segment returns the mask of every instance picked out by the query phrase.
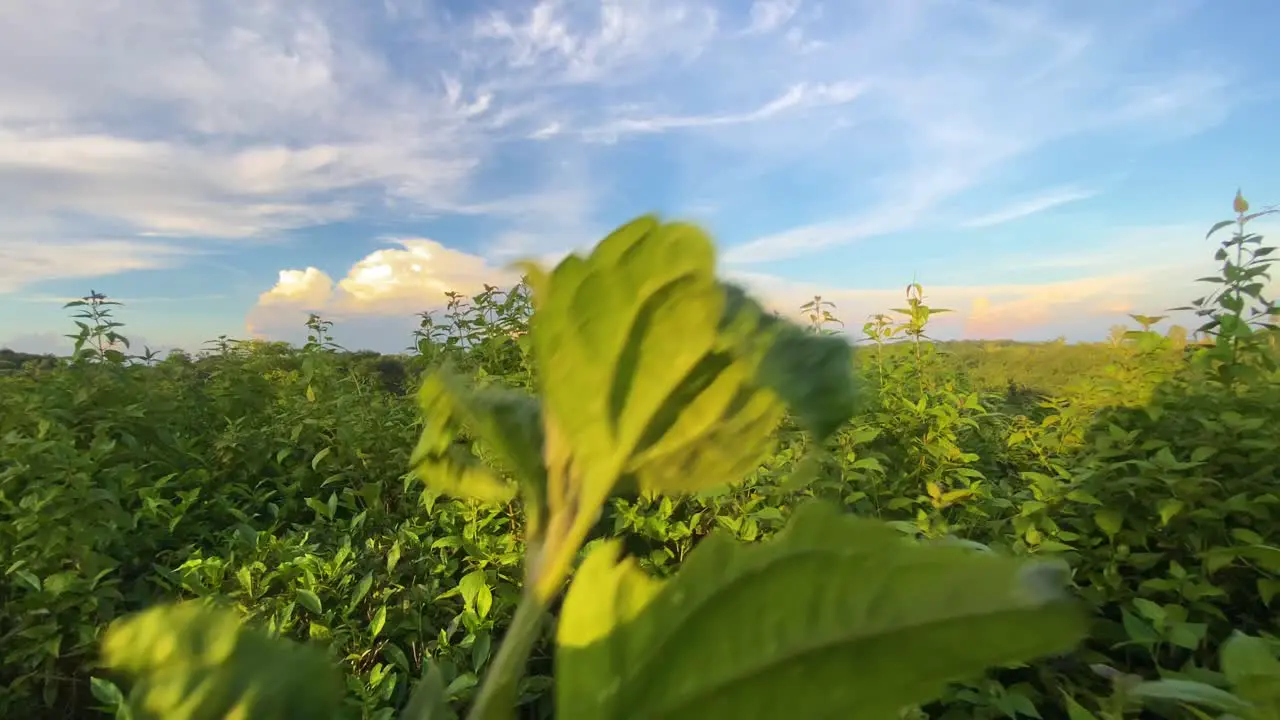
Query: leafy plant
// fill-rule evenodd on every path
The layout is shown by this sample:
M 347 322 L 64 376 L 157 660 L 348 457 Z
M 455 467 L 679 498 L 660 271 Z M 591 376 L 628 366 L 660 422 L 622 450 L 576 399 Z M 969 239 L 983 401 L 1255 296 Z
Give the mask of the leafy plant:
M 616 492 L 685 493 L 739 480 L 767 452 L 767 440 L 787 408 L 821 442 L 847 419 L 854 398 L 848 346 L 841 339 L 810 334 L 766 313 L 737 289 L 716 281 L 711 242 L 694 227 L 642 218 L 614 231 L 586 258 L 571 256 L 550 273 L 528 267 L 535 299 L 531 345 L 540 370 L 538 400 L 504 390 L 469 391 L 446 373 L 428 378 L 418 396 L 426 423 L 411 462 L 428 486 L 483 502 L 506 502 L 519 491 L 526 511 L 526 589 L 469 715 L 478 719 L 510 716 L 519 681 L 548 605 L 561 589 L 607 498 Z M 797 514 L 787 532 L 756 550 L 740 550 L 727 540 L 712 537 L 696 549 L 674 578 L 661 585 L 619 557 L 616 542 L 592 548 L 565 601 L 557 634 L 557 715 L 568 717 L 671 717 L 771 716 L 785 704 L 808 703 L 808 714 L 859 713 L 873 718 L 934 696 L 949 681 L 998 664 L 1070 649 L 1084 628 L 1050 571 L 992 555 L 945 547 L 914 546 L 890 527 L 820 508 Z M 171 631 L 163 646 L 177 649 L 176 661 L 143 663 L 127 652 L 108 656 L 112 667 L 133 673 L 136 703 L 164 694 L 167 709 L 200 702 L 170 688 L 190 688 L 211 654 L 196 640 Z M 245 668 L 233 667 L 243 631 L 232 632 L 208 614 L 190 625 L 194 632 L 221 635 L 213 683 L 224 706 L 253 702 L 225 696 Z M 462 428 L 484 443 L 514 480 L 484 465 L 453 439 Z M 442 683 L 429 675 L 413 705 L 427 717 L 444 711 Z M 107 639 L 146 655 L 148 643 L 122 641 L 133 626 L 124 624 Z M 319 613 L 321 600 L 309 594 L 302 604 Z
M 849 699 L 916 719 L 1263 716 L 1279 589 L 1276 425 L 1280 422 L 1280 334 L 1261 315 L 1226 355 L 1215 338 L 1184 344 L 1154 316 L 1134 315 L 1114 343 L 933 341 L 924 290 L 913 283 L 906 305 L 868 320 L 866 345 L 851 352 L 829 300 L 816 300 L 794 327 L 715 279 L 710 244 L 696 229 L 649 221 L 512 289 L 447 295 L 409 356 L 343 351 L 341 327 L 315 317 L 308 347 L 219 337 L 203 352 L 148 359 L 128 356 L 115 304 L 98 343 L 92 317 L 79 362 L 17 355 L 0 380 L 0 712 L 6 718 L 125 716 L 158 688 L 181 687 L 140 656 L 98 650 L 173 612 L 191 628 L 226 628 L 216 646 L 311 659 L 299 686 L 317 698 L 307 717 L 451 717 L 488 708 L 538 720 L 565 715 L 706 714 L 741 701 L 763 715 L 780 696 L 794 715 Z M 987 644 L 1030 612 L 1065 621 L 1035 628 L 1082 631 L 1069 606 L 1014 589 L 1052 577 L 1063 564 L 1089 621 L 1085 642 L 1038 659 Z M 229 693 L 194 712 L 226 712 L 254 682 L 254 666 L 211 661 L 192 643 L 171 646 L 190 676 Z M 557 556 L 564 572 L 537 594 L 529 575 L 550 576 Z M 1242 674 L 1231 657 L 1243 646 L 1260 670 Z M 937 643 L 962 637 L 962 668 Z M 995 625 L 970 613 L 985 606 L 1007 619 Z M 1199 323 L 1234 312 L 1213 301 Z M 585 481 L 599 502 L 581 503 Z
M 1233 203 L 1236 219 L 1217 222 L 1206 234 L 1207 239 L 1228 226 L 1235 226 L 1234 234 L 1222 242 L 1215 254 L 1215 260 L 1222 262 L 1220 275 L 1201 278 L 1197 281 L 1219 285 L 1214 291 L 1177 310 L 1192 310 L 1204 321 L 1195 331 L 1214 339 L 1214 348 L 1203 357 L 1216 362 L 1224 377 L 1247 366 L 1241 362 L 1241 354 L 1260 347 L 1250 340 L 1258 329 L 1274 330 L 1278 327 L 1270 320 L 1280 306 L 1266 296 L 1266 284 L 1270 279 L 1269 266 L 1276 260 L 1270 255 L 1276 250 L 1275 246 L 1264 246 L 1260 234 L 1246 232 L 1247 223 L 1260 217 L 1279 212 L 1280 208 L 1268 208 L 1251 214 L 1249 203 L 1238 190 Z M 1265 352 L 1249 353 L 1251 360 L 1264 362 L 1269 370 L 1274 370 L 1276 366 L 1273 353 Z

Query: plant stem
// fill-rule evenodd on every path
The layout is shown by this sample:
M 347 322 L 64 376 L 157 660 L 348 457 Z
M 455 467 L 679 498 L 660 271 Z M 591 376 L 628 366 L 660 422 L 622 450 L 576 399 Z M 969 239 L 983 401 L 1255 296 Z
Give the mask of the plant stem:
M 541 628 L 545 606 L 532 592 L 526 591 L 523 595 L 507 632 L 500 645 L 499 650 L 486 674 L 474 703 L 467 716 L 468 720 L 506 720 L 513 717 L 517 686 L 523 675 L 527 660 Z

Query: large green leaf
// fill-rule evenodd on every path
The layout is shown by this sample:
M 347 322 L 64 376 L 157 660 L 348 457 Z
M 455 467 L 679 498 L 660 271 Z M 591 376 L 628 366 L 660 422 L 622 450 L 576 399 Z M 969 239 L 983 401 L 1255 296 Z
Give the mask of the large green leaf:
M 852 413 L 851 349 L 843 340 L 807 338 L 798 328 L 770 316 L 741 292 L 715 280 L 715 251 L 709 238 L 696 227 L 682 223 L 663 224 L 647 216 L 627 224 L 606 238 L 587 259 L 571 255 L 549 275 L 532 274 L 536 305 L 533 332 L 547 416 L 566 448 L 583 507 L 598 506 L 623 476 L 639 490 L 674 493 L 692 492 L 739 480 L 769 452 L 769 436 L 789 406 L 817 433 L 828 434 Z
M 922 545 L 879 522 L 850 517 L 825 504 L 799 508 L 790 526 L 769 543 L 745 547 L 718 535 L 702 542 L 673 579 L 663 582 L 645 576 L 631 560 L 618 562 L 619 543 L 602 544 L 587 557 L 565 599 L 557 639 L 557 716 L 596 720 L 743 718 L 890 718 L 903 706 L 932 700 L 949 681 L 974 676 L 989 668 L 1068 650 L 1085 634 L 1083 617 L 1063 593 L 1059 568 L 951 547 Z
M 654 217 L 644 217 L 625 225 L 604 239 L 587 258 L 572 256 L 560 263 L 545 281 L 534 287 L 538 302 L 532 324 L 533 344 L 538 363 L 546 412 L 572 454 L 576 479 L 588 504 L 603 502 L 656 413 L 714 349 L 724 301 L 714 278 L 714 253 L 709 239 L 694 226 L 660 225 Z
M 337 716 L 342 696 L 340 677 L 321 651 L 244 627 L 233 610 L 216 608 L 200 601 L 156 607 L 112 624 L 103 640 L 103 664 L 133 680 L 127 702 L 136 720 L 209 720 L 231 718 L 320 720 Z
M 467 497 L 489 502 L 504 502 L 513 498 L 518 487 L 478 458 L 471 441 L 460 439 L 464 431 L 480 442 L 482 450 L 494 454 L 496 461 L 532 487 L 545 486 L 545 468 L 542 461 L 542 434 L 541 413 L 536 399 L 524 393 L 497 387 L 473 389 L 446 368 L 427 376 L 417 395 L 424 425 L 410 462 L 415 473 L 434 489 L 459 497 Z
M 1221 668 L 1235 693 L 1253 706 L 1248 716 L 1262 720 L 1273 720 L 1280 717 L 1280 661 L 1276 658 L 1266 640 L 1235 632 L 1221 647 Z

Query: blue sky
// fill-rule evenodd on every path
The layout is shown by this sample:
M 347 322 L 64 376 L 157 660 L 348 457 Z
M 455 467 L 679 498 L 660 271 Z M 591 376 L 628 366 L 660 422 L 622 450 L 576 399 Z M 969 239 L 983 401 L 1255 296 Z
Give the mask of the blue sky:
M 407 344 L 414 313 L 441 305 L 444 291 L 510 281 L 509 262 L 529 256 L 550 262 L 644 211 L 696 219 L 716 235 L 725 275 L 746 283 L 765 302 L 786 312 L 820 292 L 850 325 L 899 303 L 905 284 L 918 279 L 932 303 L 956 310 L 937 325 L 938 336 L 1099 339 L 1128 312 L 1155 312 L 1195 297 L 1194 279 L 1213 267 L 1204 229 L 1226 216 L 1238 185 L 1257 206 L 1280 202 L 1276 165 L 1280 6 L 1263 0 L 1127 2 L 1108 0 L 844 0 L 429 2 L 425 0 L 134 0 L 118 3 L 6 1 L 0 15 L 0 344 L 27 350 L 57 349 L 70 325 L 60 303 L 94 289 L 126 302 L 120 314 L 135 342 L 191 348 L 220 334 L 299 340 L 307 310 L 319 310 L 337 321 L 337 339 L 347 345 L 394 352 Z

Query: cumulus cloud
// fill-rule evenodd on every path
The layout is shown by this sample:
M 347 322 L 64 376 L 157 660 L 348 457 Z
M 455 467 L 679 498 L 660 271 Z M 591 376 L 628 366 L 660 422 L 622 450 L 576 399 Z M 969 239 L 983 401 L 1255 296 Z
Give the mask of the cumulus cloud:
M 488 108 L 484 93 L 445 78 L 419 83 L 400 76 L 376 47 L 355 3 L 263 3 L 231 6 L 199 0 L 151 1 L 111 7 L 69 1 L 54 5 L 15 0 L 0 11 L 0 67 L 12 70 L 0 74 L 0 210 L 17 219 L 75 218 L 138 237 L 255 238 L 350 217 L 369 203 L 368 191 L 433 210 L 466 204 L 466 185 L 484 152 L 483 134 L 473 124 Z M 38 237 L 3 235 L 9 244 L 47 244 L 68 230 L 62 225 Z M 58 276 L 33 273 L 27 282 Z
M 922 282 L 928 305 L 952 311 L 932 318 L 929 333 L 937 339 L 999 339 L 1044 340 L 1066 335 L 1071 340 L 1097 340 L 1114 323 L 1129 323 L 1129 313 L 1169 315 L 1168 323 L 1195 324 L 1190 313 L 1167 313 L 1168 308 L 1185 305 L 1208 288 L 1194 279 L 1219 272 L 1212 253 L 1216 243 L 1204 240 L 1204 228 L 1189 225 L 1119 227 L 1106 235 L 1055 251 L 992 259 L 990 268 L 999 276 L 1022 278 L 1048 272 L 1067 277 L 1049 282 L 1035 280 L 967 284 Z M 415 325 L 414 314 L 442 307 L 450 290 L 470 295 L 489 284 L 506 289 L 518 281 L 518 272 L 428 239 L 399 239 L 397 248 L 379 249 L 353 265 L 338 283 L 318 268 L 282 271 L 276 284 L 262 295 L 247 321 L 254 335 L 299 342 L 307 313 L 314 311 L 339 320 L 339 336 L 354 339 L 358 346 L 390 351 L 402 349 Z M 856 339 L 866 318 L 904 305 L 907 279 L 897 286 L 872 288 L 804 282 L 731 266 L 721 270 L 725 278 L 743 286 L 767 308 L 804 323 L 800 307 L 817 296 L 836 304 L 835 314 Z M 1251 223 L 1250 230 L 1266 236 L 1280 235 L 1280 224 L 1264 220 Z M 553 266 L 564 254 L 537 258 L 544 267 Z M 1268 286 L 1272 297 L 1280 293 L 1279 275 Z
M 375 316 L 407 318 L 421 312 L 443 307 L 447 301 L 446 292 L 474 295 L 490 285 L 506 289 L 519 281 L 519 273 L 511 269 L 493 265 L 482 257 L 448 248 L 433 240 L 422 238 L 406 238 L 396 241 L 399 247 L 379 249 L 358 261 L 336 282 L 325 272 L 314 267 L 281 271 L 275 285 L 260 296 L 247 321 L 251 333 L 273 336 L 283 330 L 295 330 L 311 311 L 332 318 L 356 319 L 360 322 Z

